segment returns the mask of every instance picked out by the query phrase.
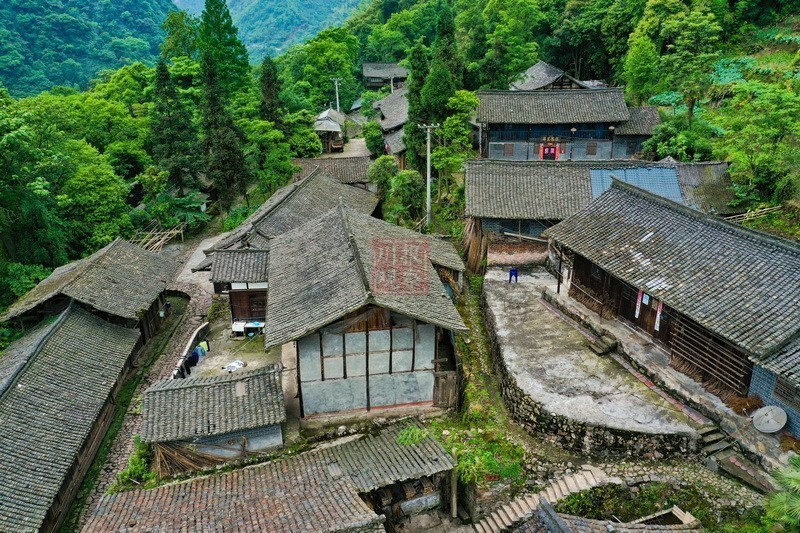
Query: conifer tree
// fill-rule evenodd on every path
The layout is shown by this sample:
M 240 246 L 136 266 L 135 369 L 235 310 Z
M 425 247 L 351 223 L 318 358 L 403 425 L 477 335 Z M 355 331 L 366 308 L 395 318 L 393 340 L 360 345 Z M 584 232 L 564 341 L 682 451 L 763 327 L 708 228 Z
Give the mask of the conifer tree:
M 409 75 L 407 83 L 407 92 L 406 96 L 409 104 L 409 111 L 408 120 L 404 128 L 404 143 L 407 149 L 407 156 L 410 167 L 420 170 L 425 167 L 425 136 L 418 126 L 426 122 L 427 118 L 422 112 L 422 92 L 429 69 L 429 61 L 427 49 L 421 42 L 417 42 L 409 53 L 408 59 Z
M 154 84 L 153 105 L 151 115 L 151 133 L 153 156 L 158 166 L 169 173 L 169 183 L 178 190 L 179 196 L 183 196 L 187 190 L 195 185 L 195 174 L 198 168 L 195 156 L 197 145 L 197 130 L 193 121 L 192 113 L 179 96 L 165 61 L 161 60 L 157 64 Z
M 282 114 L 280 97 L 281 85 L 276 64 L 269 56 L 265 56 L 261 66 L 259 78 L 259 87 L 261 95 L 260 112 L 261 119 L 274 123 L 277 128 L 282 129 Z
M 444 2 L 437 24 L 437 38 L 433 45 L 433 57 L 430 68 L 421 92 L 421 114 L 428 121 L 442 123 L 447 115 L 447 103 L 460 86 L 461 73 L 463 69 L 457 53 L 457 47 L 455 41 L 455 25 L 452 10 L 448 4 Z
M 218 72 L 219 84 L 226 97 L 246 86 L 249 80 L 250 70 L 248 52 L 238 36 L 238 30 L 234 25 L 225 0 L 206 0 L 198 31 L 198 46 L 201 56 L 210 59 L 216 66 Z
M 201 57 L 201 71 L 204 96 L 201 109 L 201 122 L 203 133 L 202 145 L 206 178 L 211 181 L 223 208 L 230 207 L 237 194 L 245 195 L 250 175 L 242 147 L 243 135 L 227 108 L 216 64 L 208 54 Z

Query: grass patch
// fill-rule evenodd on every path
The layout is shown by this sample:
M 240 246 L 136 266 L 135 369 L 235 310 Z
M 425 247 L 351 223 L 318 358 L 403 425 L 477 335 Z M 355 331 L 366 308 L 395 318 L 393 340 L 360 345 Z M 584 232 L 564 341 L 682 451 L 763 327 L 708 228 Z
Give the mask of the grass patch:
M 731 533 L 752 533 L 769 531 L 769 526 L 764 518 L 762 512 L 756 511 L 744 517 L 740 516 L 732 509 L 719 516 L 696 486 L 676 488 L 666 483 L 655 482 L 639 486 L 636 493 L 621 485 L 609 484 L 571 495 L 559 502 L 555 507 L 558 512 L 592 519 L 628 522 L 677 506 L 690 513 L 699 520 L 707 531 Z
M 138 386 L 146 372 L 163 353 L 179 322 L 181 317 L 185 311 L 188 303 L 186 299 L 177 297 L 168 297 L 172 311 L 162 331 L 152 341 L 151 346 L 146 354 L 145 364 L 129 379 L 124 383 L 118 395 L 114 417 L 93 461 L 82 483 L 59 531 L 64 532 L 77 531 L 79 521 L 89 497 L 95 489 L 103 467 L 107 460 L 112 447 L 123 425 L 127 412 Z
M 418 444 L 429 437 L 429 432 L 426 430 L 415 425 L 409 425 L 401 430 L 396 438 L 398 445 L 409 446 Z
M 742 222 L 747 227 L 768 232 L 792 240 L 800 241 L 800 211 L 796 211 L 792 209 L 786 209 L 754 220 Z
M 148 444 L 141 442 L 139 434 L 134 437 L 134 450 L 129 458 L 128 467 L 118 473 L 118 479 L 107 491 L 112 494 L 139 487 L 150 488 L 155 484 L 156 478 L 156 474 L 150 470 L 153 458 L 153 448 Z

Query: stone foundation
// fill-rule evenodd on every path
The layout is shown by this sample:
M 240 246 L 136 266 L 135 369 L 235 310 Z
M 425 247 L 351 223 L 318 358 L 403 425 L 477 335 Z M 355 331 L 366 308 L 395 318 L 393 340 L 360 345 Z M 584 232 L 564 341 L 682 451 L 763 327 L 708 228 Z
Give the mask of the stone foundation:
M 689 456 L 697 451 L 697 440 L 691 436 L 675 434 L 655 434 L 635 432 L 606 427 L 590 425 L 580 421 L 551 413 L 518 386 L 515 378 L 507 368 L 503 359 L 495 333 L 496 326 L 494 317 L 484 299 L 483 303 L 487 329 L 492 341 L 492 354 L 495 368 L 500 380 L 502 396 L 513 418 L 531 434 L 568 450 L 589 456 L 612 457 L 627 457 L 659 459 L 668 456 Z

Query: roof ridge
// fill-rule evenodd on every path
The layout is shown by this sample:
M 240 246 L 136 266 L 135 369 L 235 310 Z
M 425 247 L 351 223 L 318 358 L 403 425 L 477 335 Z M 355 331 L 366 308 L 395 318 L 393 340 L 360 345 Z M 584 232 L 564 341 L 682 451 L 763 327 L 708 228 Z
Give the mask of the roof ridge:
M 354 234 L 350 226 L 349 215 L 342 201 L 340 201 L 338 208 L 342 221 L 344 230 L 349 243 L 349 245 L 352 250 L 356 268 L 361 279 L 364 288 L 366 292 L 366 297 L 368 302 L 373 301 L 373 295 L 370 287 L 369 280 L 364 269 L 361 256 Z
M 624 90 L 619 87 L 604 87 L 593 89 L 588 88 L 576 89 L 553 89 L 519 90 L 512 90 L 486 89 L 476 91 L 476 95 L 487 94 L 504 94 L 523 95 L 536 94 L 559 93 L 567 93 L 571 94 L 584 93 L 598 94 L 604 92 L 623 92 Z
M 307 183 L 311 181 L 311 178 L 316 176 L 321 170 L 319 166 L 318 166 L 304 178 L 286 185 L 286 187 L 292 187 L 292 190 L 285 195 L 268 210 L 261 214 L 259 218 L 250 222 L 251 228 L 255 228 L 260 221 L 283 205 L 289 198 L 296 194 L 297 191 L 306 186 Z
M 65 289 L 75 284 L 78 280 L 83 278 L 87 273 L 95 264 L 95 262 L 100 260 L 106 256 L 110 250 L 118 245 L 119 243 L 124 241 L 118 236 L 114 241 L 86 257 L 81 259 L 86 260 L 87 264 L 85 268 L 81 271 L 73 278 L 65 283 L 59 292 L 63 294 Z M 74 300 L 71 296 L 70 300 Z M 91 258 L 96 255 L 94 259 Z
M 615 188 L 639 196 L 648 201 L 655 203 L 679 213 L 688 216 L 708 225 L 717 227 L 724 231 L 761 244 L 776 246 L 794 254 L 800 254 L 800 244 L 768 233 L 756 230 L 730 222 L 719 217 L 707 214 L 684 205 L 679 204 L 635 186 L 612 177 L 611 189 Z
M 212 386 L 220 385 L 250 378 L 265 377 L 269 375 L 279 375 L 282 370 L 277 364 L 271 364 L 260 368 L 251 369 L 238 374 L 231 373 L 217 376 L 202 377 L 185 379 L 176 379 L 170 378 L 159 380 L 145 390 L 145 394 L 151 394 L 161 392 L 172 391 L 178 389 L 184 390 Z M 176 386 L 167 386 L 172 383 L 176 383 Z
M 67 307 L 49 328 L 49 329 L 35 345 L 31 351 L 32 353 L 25 362 L 15 373 L 13 378 L 6 387 L 0 394 L 0 402 L 13 390 L 20 378 L 30 366 L 56 331 L 62 327 L 68 316 L 72 314 L 76 308 L 75 300 L 70 298 L 70 302 Z

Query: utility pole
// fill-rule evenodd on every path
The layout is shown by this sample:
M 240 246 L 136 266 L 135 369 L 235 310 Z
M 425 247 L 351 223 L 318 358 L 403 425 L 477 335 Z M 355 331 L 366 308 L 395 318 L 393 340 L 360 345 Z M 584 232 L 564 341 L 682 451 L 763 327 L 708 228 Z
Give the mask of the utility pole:
M 336 77 L 331 78 L 335 85 L 336 99 L 336 108 L 337 112 L 340 112 L 339 90 L 339 85 L 342 80 L 342 78 Z
M 431 136 L 432 130 L 439 128 L 439 124 L 422 124 L 417 126 L 421 129 L 426 130 L 427 140 L 427 173 L 426 192 L 427 196 L 426 201 L 426 227 L 431 225 L 431 185 L 432 181 L 431 168 Z

